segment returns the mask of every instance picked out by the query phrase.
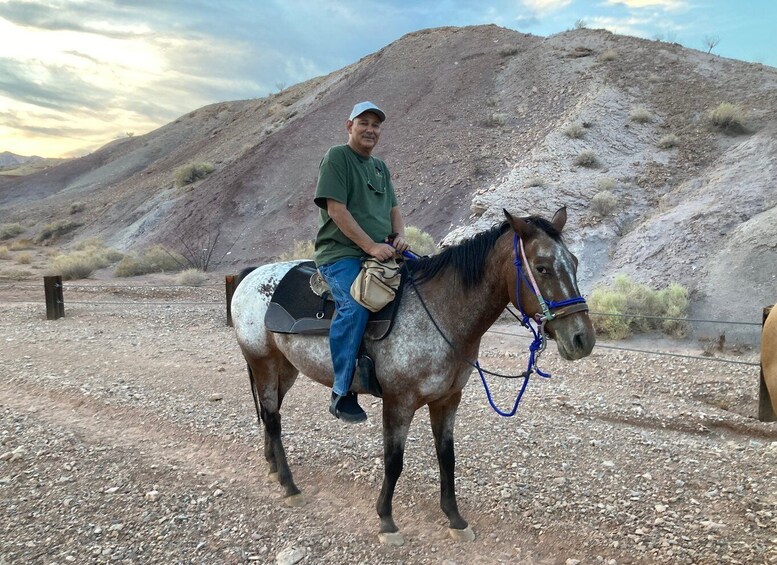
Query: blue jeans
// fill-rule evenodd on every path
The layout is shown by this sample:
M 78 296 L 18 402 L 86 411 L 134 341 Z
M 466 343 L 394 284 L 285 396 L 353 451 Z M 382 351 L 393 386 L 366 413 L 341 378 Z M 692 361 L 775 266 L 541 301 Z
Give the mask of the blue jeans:
M 350 293 L 350 288 L 361 269 L 361 261 L 357 258 L 345 258 L 332 263 L 320 266 L 318 270 L 329 285 L 336 305 L 336 311 L 330 326 L 330 349 L 334 370 L 333 393 L 344 396 L 351 386 L 356 366 L 358 353 L 370 313 L 367 309 L 354 300 Z

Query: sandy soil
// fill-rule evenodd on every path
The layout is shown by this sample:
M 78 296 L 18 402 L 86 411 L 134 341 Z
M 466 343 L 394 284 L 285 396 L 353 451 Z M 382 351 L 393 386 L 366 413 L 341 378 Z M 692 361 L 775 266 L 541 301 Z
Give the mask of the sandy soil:
M 395 518 L 407 541 L 401 548 L 378 544 L 375 504 L 382 476 L 380 400 L 365 401 L 370 419 L 364 426 L 348 427 L 328 416 L 326 390 L 301 376 L 284 406 L 284 439 L 295 478 L 308 502 L 302 509 L 285 507 L 280 487 L 268 478 L 243 362 L 230 327 L 226 327 L 222 284 L 193 289 L 125 285 L 98 289 L 65 285 L 66 318 L 46 322 L 41 289 L 24 282 L 0 287 L 0 517 L 0 563 L 443 563 L 447 565 L 475 563 L 777 563 L 777 423 L 757 422 L 758 367 L 597 349 L 589 359 L 568 365 L 548 350 L 541 365 L 555 374 L 551 380 L 533 379 L 515 418 L 503 419 L 491 410 L 476 374 L 466 389 L 457 424 L 457 488 L 460 508 L 478 537 L 470 543 L 449 540 L 444 516 L 438 507 L 438 475 L 427 413 L 420 410 L 411 430 L 404 471 L 394 500 Z M 508 371 L 524 368 L 526 340 L 506 324 L 486 336 L 480 362 L 493 369 Z M 494 397 L 503 409 L 513 404 L 516 382 L 491 382 Z M 758 361 L 755 351 L 734 358 L 746 362 Z

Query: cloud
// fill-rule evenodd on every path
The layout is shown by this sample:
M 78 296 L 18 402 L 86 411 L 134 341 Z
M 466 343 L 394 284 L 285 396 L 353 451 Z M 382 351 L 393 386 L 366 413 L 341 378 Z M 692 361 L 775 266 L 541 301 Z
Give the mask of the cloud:
M 568 6 L 572 0 L 522 0 L 522 4 L 536 14 L 545 14 L 559 11 Z
M 606 0 L 607 5 L 618 5 L 620 4 L 632 9 L 651 8 L 651 7 L 662 8 L 666 10 L 680 10 L 688 7 L 687 0 Z

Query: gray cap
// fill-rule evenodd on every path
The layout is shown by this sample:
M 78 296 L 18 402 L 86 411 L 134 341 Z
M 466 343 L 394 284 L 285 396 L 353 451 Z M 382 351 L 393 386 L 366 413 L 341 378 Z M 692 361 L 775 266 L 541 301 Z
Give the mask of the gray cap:
M 385 113 L 381 110 L 373 103 L 368 101 L 364 101 L 356 104 L 353 109 L 348 120 L 352 120 L 358 116 L 368 111 L 375 112 L 373 113 L 377 114 L 381 122 L 385 121 L 386 117 Z

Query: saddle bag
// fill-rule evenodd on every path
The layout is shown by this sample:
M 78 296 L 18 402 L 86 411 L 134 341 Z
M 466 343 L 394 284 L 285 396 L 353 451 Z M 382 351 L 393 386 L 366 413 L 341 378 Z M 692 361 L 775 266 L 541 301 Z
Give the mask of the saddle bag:
M 394 300 L 401 281 L 400 266 L 394 258 L 384 262 L 371 258 L 362 260 L 362 268 L 359 274 L 351 286 L 350 292 L 355 300 L 372 312 L 377 312 Z

